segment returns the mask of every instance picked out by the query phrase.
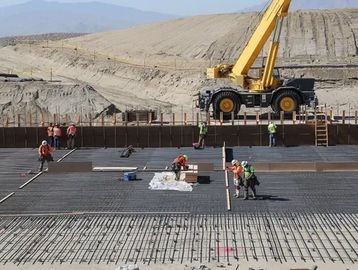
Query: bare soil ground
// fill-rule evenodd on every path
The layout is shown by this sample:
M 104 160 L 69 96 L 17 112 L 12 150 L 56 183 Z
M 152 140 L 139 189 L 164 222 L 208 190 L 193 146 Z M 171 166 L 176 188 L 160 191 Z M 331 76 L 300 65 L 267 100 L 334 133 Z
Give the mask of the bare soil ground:
M 24 76 L 29 74 L 47 79 L 51 77 L 67 84 L 89 84 L 102 96 L 121 110 L 132 109 L 153 109 L 169 112 L 192 111 L 194 105 L 193 98 L 203 87 L 223 85 L 231 85 L 226 81 L 207 80 L 205 73 L 206 68 L 217 63 L 234 63 L 250 36 L 250 32 L 259 18 L 256 13 L 235 13 L 194 17 L 164 22 L 117 31 L 87 35 L 65 40 L 32 44 L 18 44 L 0 48 L 0 72 L 13 72 Z M 312 77 L 319 79 L 316 88 L 320 103 L 348 110 L 358 108 L 358 45 L 358 13 L 356 9 L 326 11 L 304 11 L 291 13 L 285 22 L 278 61 L 278 65 L 315 65 L 338 64 L 351 66 L 338 68 L 302 68 L 283 70 L 283 76 Z M 260 65 L 262 61 L 261 57 L 255 65 Z M 61 111 L 68 110 L 62 107 Z M 265 46 L 264 55 L 267 50 Z

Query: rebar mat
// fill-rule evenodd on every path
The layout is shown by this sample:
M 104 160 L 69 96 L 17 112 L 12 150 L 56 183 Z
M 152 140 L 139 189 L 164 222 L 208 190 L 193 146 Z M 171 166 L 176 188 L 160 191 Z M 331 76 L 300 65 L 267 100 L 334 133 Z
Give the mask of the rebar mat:
M 329 213 L 263 213 L 259 214 L 247 213 L 204 215 L 171 214 L 151 215 L 81 215 L 9 217 L 4 216 L 0 218 L 0 264 L 50 264 L 59 263 L 82 264 L 107 263 L 142 263 L 147 265 L 165 263 L 233 263 L 240 261 L 285 262 L 335 262 L 356 264 L 358 259 L 358 215 L 346 213 Z

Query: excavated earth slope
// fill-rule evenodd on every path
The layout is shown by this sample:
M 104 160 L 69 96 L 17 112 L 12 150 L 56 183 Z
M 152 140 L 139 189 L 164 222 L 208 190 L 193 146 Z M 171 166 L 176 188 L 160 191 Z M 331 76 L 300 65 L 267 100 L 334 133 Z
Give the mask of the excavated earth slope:
M 192 111 L 194 95 L 204 87 L 231 83 L 227 81 L 207 80 L 205 73 L 207 67 L 217 63 L 234 63 L 242 50 L 259 18 L 257 13 L 235 13 L 185 18 L 117 31 L 88 35 L 66 40 L 35 45 L 21 44 L 0 48 L 0 71 L 14 70 L 14 72 L 36 70 L 36 75 L 45 79 L 49 77 L 50 71 L 55 78 L 63 81 L 90 84 L 102 95 L 121 110 L 137 108 L 159 109 L 166 112 L 187 110 Z M 284 24 L 278 61 L 278 65 L 305 65 L 348 64 L 353 66 L 342 68 L 306 68 L 283 69 L 282 74 L 286 76 L 314 77 L 319 81 L 316 88 L 320 103 L 342 107 L 358 107 L 358 88 L 357 84 L 358 72 L 356 66 L 358 62 L 358 9 L 348 9 L 346 10 L 318 11 L 305 11 L 290 13 Z M 262 64 L 261 56 L 255 65 Z M 264 52 L 268 51 L 266 45 Z
M 82 115 L 82 121 L 89 118 L 88 112 L 93 113 L 92 118 L 94 119 L 103 113 L 105 115 L 114 113 L 116 110 L 115 106 L 96 92 L 90 85 L 81 85 L 49 83 L 39 81 L 37 82 L 0 82 L 0 119 L 2 122 L 6 121 L 5 116 L 21 115 L 20 122 L 27 121 L 39 122 L 39 112 L 42 112 L 42 121 L 52 121 L 54 114 L 67 114 L 69 119 L 76 119 L 75 116 Z M 32 120 L 30 120 L 30 114 L 32 114 Z M 12 119 L 7 120 L 12 122 Z

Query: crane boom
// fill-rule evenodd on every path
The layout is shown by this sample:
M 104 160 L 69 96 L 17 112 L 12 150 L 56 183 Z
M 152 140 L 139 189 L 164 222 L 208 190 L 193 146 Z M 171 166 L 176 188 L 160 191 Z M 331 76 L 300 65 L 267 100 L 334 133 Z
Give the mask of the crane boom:
M 263 92 L 277 86 L 278 82 L 273 79 L 273 70 L 275 65 L 279 44 L 279 40 L 282 27 L 282 19 L 287 16 L 291 0 L 273 0 L 266 10 L 261 20 L 254 33 L 247 44 L 235 65 L 224 65 L 222 64 L 208 69 L 208 76 L 214 78 L 229 78 L 237 85 L 254 92 Z M 265 45 L 271 35 L 275 30 L 275 33 L 269 51 L 267 58 L 267 62 L 264 69 L 263 76 L 257 79 L 252 78 L 247 75 L 249 71 Z

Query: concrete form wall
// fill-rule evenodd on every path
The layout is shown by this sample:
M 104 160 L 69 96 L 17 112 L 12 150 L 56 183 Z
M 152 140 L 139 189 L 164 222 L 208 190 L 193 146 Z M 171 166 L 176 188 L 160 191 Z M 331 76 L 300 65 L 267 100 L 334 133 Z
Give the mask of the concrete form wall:
M 193 142 L 198 140 L 198 128 L 193 126 L 166 126 L 160 127 L 156 126 L 132 127 L 119 126 L 117 127 L 79 127 L 76 141 L 76 145 L 80 147 L 124 147 L 130 145 L 137 147 L 183 147 L 192 146 Z M 213 126 L 209 127 L 209 131 L 206 141 L 206 146 L 222 146 L 224 140 L 228 146 L 264 146 L 268 145 L 268 137 L 266 125 L 248 126 Z M 46 128 L 21 127 L 19 128 L 0 128 L 0 148 L 29 148 L 37 147 L 43 139 L 47 138 Z M 284 125 L 278 127 L 278 143 L 285 146 L 304 145 L 315 145 L 314 132 L 314 126 L 310 125 Z M 340 125 L 329 125 L 329 139 L 331 145 L 345 144 L 358 145 L 358 125 Z M 65 138 L 60 145 L 65 146 Z

